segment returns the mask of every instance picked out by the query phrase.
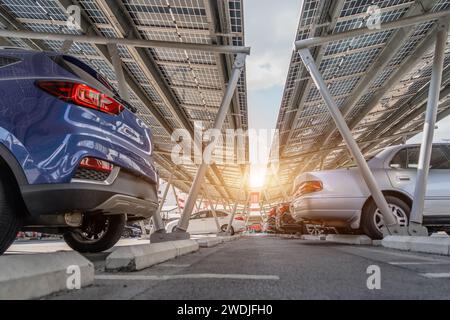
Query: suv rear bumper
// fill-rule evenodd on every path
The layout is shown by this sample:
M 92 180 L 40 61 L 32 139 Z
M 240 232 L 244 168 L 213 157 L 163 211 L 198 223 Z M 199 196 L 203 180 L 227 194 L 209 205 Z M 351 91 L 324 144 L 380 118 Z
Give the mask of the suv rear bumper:
M 60 214 L 75 212 L 89 213 L 124 214 L 146 218 L 151 217 L 158 208 L 157 185 L 127 172 L 121 171 L 115 181 L 110 185 L 100 184 L 89 182 L 75 182 L 64 184 L 53 184 L 25 185 L 20 187 L 23 199 L 28 210 L 32 216 Z

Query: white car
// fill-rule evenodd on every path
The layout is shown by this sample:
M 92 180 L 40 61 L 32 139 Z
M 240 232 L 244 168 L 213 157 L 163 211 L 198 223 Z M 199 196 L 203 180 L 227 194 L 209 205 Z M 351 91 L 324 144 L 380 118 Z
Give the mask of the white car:
M 373 239 L 378 239 L 382 238 L 381 228 L 383 224 L 381 212 L 377 208 L 363 179 L 356 167 L 350 168 L 304 173 L 297 177 L 294 184 L 294 194 L 290 212 L 297 221 L 335 227 L 339 230 L 353 229 L 362 231 Z M 417 171 L 420 145 L 400 145 L 386 148 L 377 153 L 368 163 L 393 212 L 402 226 L 407 225 L 412 205 Z M 450 144 L 434 144 L 431 159 L 424 213 L 424 225 L 428 226 L 430 230 L 450 230 Z
M 212 210 L 204 210 L 196 213 L 191 216 L 187 232 L 194 234 L 216 233 L 222 231 L 226 231 L 229 222 L 230 214 L 224 211 L 218 210 L 215 211 L 219 220 L 220 230 L 218 230 Z M 245 223 L 244 219 L 240 216 L 236 216 L 233 220 L 230 231 L 232 235 L 235 233 L 240 232 L 245 230 Z M 170 233 L 174 231 L 177 226 L 179 220 L 177 219 L 168 223 L 166 226 L 166 231 Z

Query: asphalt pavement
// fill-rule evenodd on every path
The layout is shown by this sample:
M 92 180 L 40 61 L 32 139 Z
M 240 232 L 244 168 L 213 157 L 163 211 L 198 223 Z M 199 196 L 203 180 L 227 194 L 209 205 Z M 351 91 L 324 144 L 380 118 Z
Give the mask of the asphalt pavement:
M 197 299 L 201 300 L 254 299 L 274 300 L 281 299 L 450 299 L 450 257 L 411 253 L 370 246 L 351 246 L 319 241 L 308 241 L 296 239 L 287 239 L 274 236 L 246 236 L 236 241 L 225 243 L 213 248 L 203 248 L 196 252 L 139 272 L 125 273 L 105 273 L 103 269 L 104 263 L 102 259 L 92 259 L 96 267 L 96 279 L 93 286 L 77 290 L 61 292 L 46 298 L 51 299 Z

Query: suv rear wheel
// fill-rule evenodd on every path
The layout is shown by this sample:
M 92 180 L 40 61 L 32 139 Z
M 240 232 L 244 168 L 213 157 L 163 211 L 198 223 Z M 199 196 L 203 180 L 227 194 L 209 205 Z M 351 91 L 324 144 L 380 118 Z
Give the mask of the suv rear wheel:
M 21 205 L 22 202 L 15 187 L 15 182 L 4 168 L 0 168 L 0 255 L 4 253 L 15 239 L 18 232 L 22 224 L 23 209 Z
M 112 215 L 108 216 L 102 215 L 97 216 L 88 217 L 80 228 L 71 229 L 64 234 L 64 239 L 71 248 L 79 252 L 84 253 L 90 252 L 91 253 L 101 252 L 109 249 L 115 245 L 120 239 L 124 231 L 126 220 L 125 215 Z
M 361 220 L 361 226 L 364 233 L 373 239 L 382 239 L 383 235 L 381 229 L 384 225 L 383 216 L 375 203 L 372 198 L 369 203 L 365 207 L 363 210 Z M 388 204 L 396 218 L 399 225 L 402 226 L 407 226 L 408 224 L 411 209 L 407 203 L 400 199 L 396 197 L 392 196 L 385 196 Z

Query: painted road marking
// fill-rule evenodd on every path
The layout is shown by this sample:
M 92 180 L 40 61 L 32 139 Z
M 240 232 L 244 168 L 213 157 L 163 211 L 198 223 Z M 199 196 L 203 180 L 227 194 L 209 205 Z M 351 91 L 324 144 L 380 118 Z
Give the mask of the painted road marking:
M 381 254 L 389 255 L 406 258 L 410 258 L 414 260 L 418 260 L 425 261 L 434 262 L 439 261 L 434 258 L 430 258 L 422 256 L 411 254 L 402 253 L 398 252 L 381 250 L 368 248 L 353 248 L 355 247 L 351 248 L 357 251 L 366 251 Z M 449 262 L 450 264 L 450 259 Z
M 279 276 L 273 275 L 259 275 L 237 274 L 182 274 L 178 275 L 96 275 L 95 278 L 97 280 L 110 280 L 133 281 L 139 280 L 142 281 L 159 281 L 164 280 L 187 279 L 226 279 L 249 280 L 280 280 Z
M 398 262 L 388 262 L 389 264 L 394 265 L 441 265 L 450 264 L 450 262 L 442 261 L 432 261 L 426 262 L 428 261 L 422 262 L 414 262 L 400 261 Z
M 157 265 L 160 266 L 165 267 L 182 268 L 187 268 L 191 266 L 191 264 L 174 264 L 168 263 L 165 263 Z
M 419 275 L 432 279 L 445 278 L 450 278 L 450 273 L 424 273 Z

